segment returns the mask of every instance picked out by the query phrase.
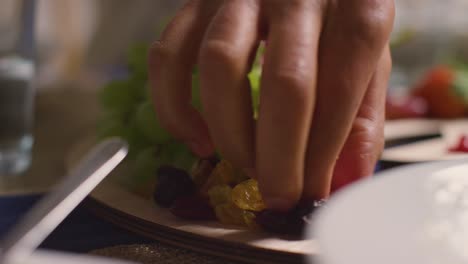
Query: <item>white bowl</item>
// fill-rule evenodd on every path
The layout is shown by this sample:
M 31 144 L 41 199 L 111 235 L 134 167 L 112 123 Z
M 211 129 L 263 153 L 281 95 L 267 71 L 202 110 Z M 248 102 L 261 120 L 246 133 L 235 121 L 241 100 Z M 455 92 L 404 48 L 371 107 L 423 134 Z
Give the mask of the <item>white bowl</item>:
M 318 212 L 317 219 L 310 231 L 310 235 L 317 239 L 320 254 L 319 263 L 330 264 L 453 264 L 468 263 L 468 160 L 458 160 L 411 165 L 383 172 L 369 180 L 365 180 L 346 188 L 332 197 L 326 209 Z

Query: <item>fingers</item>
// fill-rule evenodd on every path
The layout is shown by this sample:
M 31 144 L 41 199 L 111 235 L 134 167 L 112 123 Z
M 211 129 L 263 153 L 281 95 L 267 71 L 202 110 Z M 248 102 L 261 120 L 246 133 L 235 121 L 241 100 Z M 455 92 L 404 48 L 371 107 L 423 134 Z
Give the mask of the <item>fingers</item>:
M 322 19 L 322 13 L 321 6 L 315 1 L 294 1 L 269 1 L 265 11 L 269 26 L 268 44 L 266 49 L 261 88 L 259 116 L 258 114 L 256 151 L 257 155 L 257 177 L 262 195 L 268 207 L 279 210 L 287 210 L 297 202 L 301 195 L 303 182 L 304 163 L 308 134 L 314 104 L 317 64 L 317 51 Z
M 170 132 L 177 138 L 185 142 L 197 154 L 201 156 L 208 156 L 214 151 L 207 128 L 201 116 L 191 105 L 191 82 L 192 70 L 196 61 L 200 45 L 206 28 L 218 7 L 217 1 L 190 1 L 177 15 L 163 33 L 161 39 L 152 45 L 149 60 L 149 77 L 152 88 L 152 95 L 158 118 L 162 126 Z
M 204 110 L 204 117 L 208 125 L 210 133 L 216 147 L 224 157 L 240 168 L 254 168 L 254 123 L 250 87 L 247 75 L 251 68 L 252 57 L 255 53 L 258 43 L 259 11 L 258 0 L 231 0 L 225 2 L 214 18 L 207 31 L 201 48 L 199 61 L 201 84 L 201 97 Z
M 388 39 L 393 23 L 393 5 L 392 1 L 381 0 L 365 1 L 354 0 L 350 1 L 331 2 L 329 9 L 329 19 L 322 35 L 319 64 L 320 72 L 318 78 L 317 101 L 310 133 L 306 163 L 304 191 L 304 199 L 313 199 L 326 197 L 329 193 L 333 168 L 352 126 L 368 86 Z
M 377 161 L 384 146 L 385 100 L 391 68 L 391 58 L 388 46 L 379 62 L 377 69 L 372 78 L 362 104 L 359 109 L 357 116 L 353 123 L 351 131 L 342 150 L 333 172 L 333 177 L 331 190 L 333 192 L 350 183 L 361 178 L 372 175 Z

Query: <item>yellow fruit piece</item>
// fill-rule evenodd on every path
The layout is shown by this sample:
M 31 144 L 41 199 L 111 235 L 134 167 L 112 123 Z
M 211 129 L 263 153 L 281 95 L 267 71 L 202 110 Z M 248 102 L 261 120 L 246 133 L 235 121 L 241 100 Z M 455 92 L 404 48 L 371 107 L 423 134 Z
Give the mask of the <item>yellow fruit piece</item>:
M 228 185 L 232 184 L 236 184 L 248 179 L 248 176 L 246 175 L 240 170 L 233 167 L 232 164 L 225 160 L 223 160 L 219 162 L 215 168 L 212 173 L 212 177 L 218 179 L 219 183 L 228 184 Z
M 245 210 L 256 211 L 261 211 L 265 209 L 265 205 L 262 198 L 258 188 L 258 184 L 256 180 L 252 179 L 249 179 L 235 186 L 231 193 L 231 197 L 234 204 L 241 209 Z
M 237 207 L 232 203 L 224 203 L 226 204 L 222 204 L 215 207 L 215 213 L 219 221 L 224 224 L 240 225 L 244 225 L 245 224 L 244 220 L 243 211 Z
M 231 203 L 231 194 L 232 188 L 225 184 L 221 184 L 223 185 L 218 185 L 214 186 L 209 189 L 208 194 L 210 201 L 211 206 L 215 207 L 219 205 L 227 203 Z
M 253 212 L 245 210 L 244 209 L 243 214 L 244 224 L 251 229 L 260 229 L 260 228 L 256 222 L 255 219 L 256 215 Z

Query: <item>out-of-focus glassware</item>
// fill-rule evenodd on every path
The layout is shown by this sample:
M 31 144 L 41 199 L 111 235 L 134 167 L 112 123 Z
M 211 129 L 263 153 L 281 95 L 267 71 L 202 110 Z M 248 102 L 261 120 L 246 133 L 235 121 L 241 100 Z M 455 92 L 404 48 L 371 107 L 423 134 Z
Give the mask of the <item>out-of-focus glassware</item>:
M 33 81 L 35 69 L 34 56 L 34 22 L 35 6 L 36 0 L 28 0 L 18 1 L 2 0 L 2 14 L 10 14 L 0 20 L 0 141 L 0 176 L 7 175 L 16 175 L 22 173 L 29 167 L 31 160 L 31 151 L 33 143 L 32 127 L 33 121 L 33 101 L 34 96 Z
M 468 62 L 468 16 L 465 14 L 468 9 L 468 1 L 464 0 L 396 0 L 396 16 L 392 42 L 393 71 L 391 84 L 392 88 L 402 87 L 405 89 L 412 85 L 430 68 L 438 64 L 457 61 L 464 62 Z

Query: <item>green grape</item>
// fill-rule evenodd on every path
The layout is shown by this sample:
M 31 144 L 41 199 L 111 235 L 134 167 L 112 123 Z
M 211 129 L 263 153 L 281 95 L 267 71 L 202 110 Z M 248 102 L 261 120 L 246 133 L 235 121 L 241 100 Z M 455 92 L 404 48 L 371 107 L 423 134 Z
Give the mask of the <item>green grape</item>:
M 144 93 L 143 100 L 148 101 L 152 100 L 151 87 L 150 83 L 148 82 L 146 82 L 144 86 Z
M 118 137 L 125 138 L 125 140 L 129 133 L 129 129 L 126 125 L 124 121 L 117 115 L 113 114 L 108 114 L 104 116 L 103 116 L 99 122 L 97 124 L 97 135 L 99 139 L 103 139 L 111 137 Z
M 137 184 L 143 184 L 147 182 L 156 178 L 156 171 L 161 165 L 162 160 L 158 155 L 158 147 L 148 147 L 140 151 L 136 156 L 134 160 L 133 165 L 132 180 Z
M 199 71 L 197 66 L 195 66 L 192 71 L 192 75 L 198 75 Z
M 150 142 L 157 144 L 161 144 L 168 141 L 171 138 L 168 132 L 163 129 L 159 124 L 153 106 L 150 101 L 146 101 L 139 105 L 136 113 L 135 118 L 137 128 L 141 131 L 141 134 L 145 136 Z
M 105 111 L 111 112 L 115 114 L 126 114 L 132 111 L 138 102 L 138 98 L 135 93 L 135 89 L 128 80 L 116 80 L 118 81 L 113 81 L 108 84 L 100 91 L 99 96 L 99 100 Z
M 254 111 L 254 114 L 258 112 L 259 103 L 260 99 L 260 88 L 261 74 L 261 70 L 260 66 L 258 66 L 253 68 L 253 70 L 249 73 L 248 77 L 250 81 L 251 85 L 251 89 L 252 103 Z
M 131 158 L 136 156 L 137 155 L 143 150 L 149 147 L 150 146 L 155 146 L 156 144 L 147 138 L 141 131 L 137 121 L 134 117 L 133 120 L 132 118 L 127 126 L 128 128 L 128 132 L 126 138 L 125 138 L 129 144 L 129 154 L 128 154 Z
M 159 155 L 159 147 L 147 147 L 147 148 L 140 150 L 138 154 L 131 159 L 128 175 L 130 175 L 122 182 L 127 186 L 134 192 L 141 196 L 146 197 L 151 197 L 155 187 L 157 181 L 156 172 L 158 168 L 162 165 L 162 160 Z
M 129 82 L 129 86 L 132 87 L 132 93 L 133 95 L 136 99 L 136 104 L 140 103 L 148 99 L 148 85 L 147 78 L 145 77 L 140 76 L 136 74 L 134 74 L 129 77 L 128 82 Z
M 254 112 L 254 116 L 256 119 L 258 115 L 258 111 L 260 100 L 260 88 L 261 84 L 262 68 L 262 59 L 264 52 L 264 45 L 262 44 L 259 48 L 256 55 L 256 59 L 255 60 L 251 71 L 248 75 L 248 78 L 250 82 L 251 88 L 252 103 Z
M 127 57 L 128 55 L 128 64 L 130 71 L 134 74 L 141 76 L 145 79 L 146 79 L 147 73 L 147 59 L 149 46 L 145 43 L 140 43 L 132 46 L 129 51 Z
M 189 170 L 193 166 L 197 159 L 193 153 L 189 149 L 186 145 L 178 141 L 172 140 L 162 146 L 161 153 L 161 157 L 165 159 L 169 165 L 173 166 L 177 168 L 185 170 Z

